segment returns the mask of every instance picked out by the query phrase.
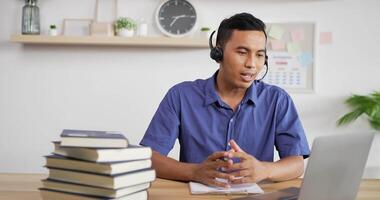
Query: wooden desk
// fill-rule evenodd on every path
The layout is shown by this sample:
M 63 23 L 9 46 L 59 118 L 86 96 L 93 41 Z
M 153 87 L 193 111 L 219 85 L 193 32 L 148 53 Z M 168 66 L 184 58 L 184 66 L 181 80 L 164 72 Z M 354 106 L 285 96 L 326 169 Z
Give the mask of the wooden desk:
M 46 178 L 48 175 L 40 174 L 0 174 L 0 200 L 41 200 L 38 190 L 41 185 L 40 180 Z M 161 179 L 157 179 L 149 190 L 149 200 L 162 200 L 195 199 L 232 199 L 240 196 L 218 195 L 190 195 L 187 183 L 172 181 Z M 380 179 L 368 179 L 362 181 L 358 195 L 358 200 L 380 200 Z M 268 192 L 292 186 L 300 186 L 301 180 L 297 179 L 295 180 L 277 183 L 273 183 L 259 184 L 265 192 Z

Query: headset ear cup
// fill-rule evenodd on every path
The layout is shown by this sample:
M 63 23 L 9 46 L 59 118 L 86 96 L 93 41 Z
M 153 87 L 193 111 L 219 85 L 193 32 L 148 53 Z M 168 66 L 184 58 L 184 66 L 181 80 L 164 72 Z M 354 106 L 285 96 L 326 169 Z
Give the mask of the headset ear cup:
M 215 47 L 211 49 L 210 53 L 210 57 L 217 62 L 219 62 L 223 60 L 223 52 L 219 47 Z

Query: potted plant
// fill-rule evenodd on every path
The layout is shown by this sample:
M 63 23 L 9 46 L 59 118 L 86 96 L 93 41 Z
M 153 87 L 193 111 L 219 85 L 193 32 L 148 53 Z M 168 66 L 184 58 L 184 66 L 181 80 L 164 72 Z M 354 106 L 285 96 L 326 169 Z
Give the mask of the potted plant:
M 50 36 L 57 36 L 58 35 L 58 31 L 56 25 L 55 24 L 51 24 L 50 26 L 49 33 Z
M 132 37 L 137 26 L 136 22 L 133 19 L 125 17 L 119 17 L 115 23 L 115 32 L 120 36 L 128 37 Z
M 374 129 L 378 131 L 380 131 L 380 92 L 374 92 L 372 93 L 364 96 L 360 95 L 355 95 L 355 94 L 348 98 L 345 102 L 348 106 L 350 106 L 352 110 L 348 113 L 341 117 L 337 122 L 337 126 L 348 124 L 354 121 L 363 114 L 365 114 L 367 119 L 368 119 L 370 126 Z
M 209 38 L 210 36 L 210 28 L 208 27 L 203 27 L 200 29 L 201 33 L 201 37 L 205 38 Z

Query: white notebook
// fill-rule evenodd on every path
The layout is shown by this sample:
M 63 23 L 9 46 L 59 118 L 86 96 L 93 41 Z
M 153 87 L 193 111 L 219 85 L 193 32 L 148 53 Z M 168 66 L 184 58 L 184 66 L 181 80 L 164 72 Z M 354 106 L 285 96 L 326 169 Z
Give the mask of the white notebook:
M 203 184 L 194 182 L 190 182 L 189 184 L 190 186 L 191 194 L 253 194 L 264 193 L 264 191 L 255 183 L 237 184 L 233 185 L 232 184 L 230 188 L 224 188 L 208 186 Z M 222 179 L 217 179 L 217 180 L 222 182 L 226 182 L 226 180 Z

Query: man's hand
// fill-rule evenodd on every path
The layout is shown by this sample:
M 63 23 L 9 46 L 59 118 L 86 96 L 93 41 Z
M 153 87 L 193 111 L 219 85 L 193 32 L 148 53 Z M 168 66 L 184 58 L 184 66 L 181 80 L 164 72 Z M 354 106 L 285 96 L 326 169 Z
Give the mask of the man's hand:
M 252 183 L 256 183 L 269 177 L 270 171 L 267 164 L 258 160 L 253 156 L 244 152 L 237 144 L 234 140 L 231 140 L 230 143 L 232 150 L 227 153 L 230 154 L 226 156 L 230 157 L 239 158 L 241 162 L 239 163 L 235 163 L 227 168 L 230 171 L 235 171 L 228 174 L 235 176 L 233 177 L 242 177 L 232 180 L 231 183 L 233 184 Z
M 215 178 L 219 178 L 228 180 L 229 181 L 233 180 L 235 178 L 231 175 L 220 171 L 221 170 L 219 169 L 232 167 L 232 161 L 223 161 L 222 159 L 228 156 L 229 152 L 219 151 L 221 152 L 216 152 L 211 155 L 204 161 L 200 164 L 195 167 L 193 171 L 193 173 L 192 180 L 203 183 L 207 185 L 220 187 L 227 188 L 231 186 L 227 183 L 225 183 L 215 180 Z

